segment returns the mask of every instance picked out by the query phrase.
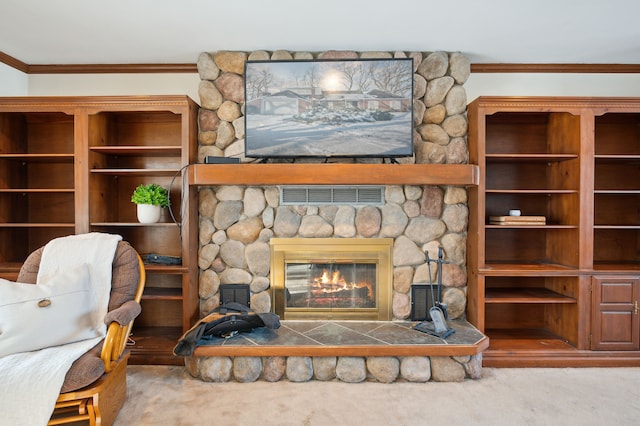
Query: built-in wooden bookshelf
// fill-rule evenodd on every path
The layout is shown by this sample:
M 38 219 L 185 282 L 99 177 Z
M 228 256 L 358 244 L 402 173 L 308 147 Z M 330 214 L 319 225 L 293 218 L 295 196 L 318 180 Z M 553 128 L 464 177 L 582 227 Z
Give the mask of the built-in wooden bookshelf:
M 617 98 L 532 98 L 481 97 L 469 105 L 470 132 L 469 137 L 470 160 L 479 166 L 479 185 L 470 188 L 470 220 L 468 240 L 468 319 L 491 338 L 490 349 L 484 353 L 485 364 L 491 366 L 636 365 L 640 365 L 638 304 L 640 270 L 640 99 Z M 545 216 L 544 224 L 493 224 L 488 217 L 506 215 L 513 209 L 521 210 L 523 215 Z
M 127 96 L 121 97 L 50 97 L 0 98 L 0 249 L 0 275 L 13 280 L 26 256 L 53 238 L 77 233 L 102 232 L 120 234 L 143 256 L 154 253 L 180 257 L 183 263 L 176 266 L 146 264 L 147 276 L 146 288 L 142 298 L 142 313 L 134 324 L 130 363 L 182 363 L 182 358 L 172 356 L 172 349 L 180 335 L 198 319 L 197 270 L 188 267 L 197 257 L 197 212 L 195 190 L 187 186 L 183 194 L 182 176 L 188 164 L 196 162 L 197 140 L 197 105 L 185 96 Z M 135 207 L 130 198 L 135 186 L 148 183 L 157 183 L 171 189 L 172 217 L 168 212 L 158 224 L 139 224 L 136 218 Z

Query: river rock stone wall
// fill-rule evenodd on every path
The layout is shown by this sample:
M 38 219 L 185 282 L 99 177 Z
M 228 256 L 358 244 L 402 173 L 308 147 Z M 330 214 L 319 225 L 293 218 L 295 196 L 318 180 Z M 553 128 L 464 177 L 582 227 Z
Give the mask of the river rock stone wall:
M 372 52 L 338 51 L 314 52 L 264 51 L 242 52 L 219 51 L 200 53 L 197 64 L 200 77 L 199 94 L 201 107 L 199 118 L 199 161 L 203 162 L 205 155 L 243 158 L 244 148 L 244 65 L 247 60 L 285 60 L 383 58 L 414 58 L 414 142 L 415 154 L 413 158 L 400 158 L 398 162 L 419 163 L 459 164 L 468 162 L 468 150 L 466 140 L 468 125 L 466 114 L 467 97 L 463 85 L 470 75 L 470 63 L 462 53 L 432 52 Z M 358 159 L 362 162 L 380 162 L 380 159 Z
M 436 264 L 426 264 L 426 252 L 433 259 L 437 259 L 439 246 L 443 247 L 448 263 L 442 267 L 443 300 L 448 306 L 449 318 L 456 319 L 464 316 L 466 296 L 466 230 L 468 221 L 467 194 L 464 188 L 450 187 L 385 186 L 385 204 L 381 206 L 335 206 L 279 205 L 279 189 L 275 187 L 220 186 L 201 188 L 199 195 L 200 224 L 199 229 L 200 245 L 198 263 L 200 270 L 199 296 L 203 315 L 219 305 L 219 284 L 249 284 L 251 291 L 251 307 L 258 312 L 270 312 L 271 302 L 269 285 L 270 259 L 269 241 L 272 237 L 329 238 L 393 238 L 393 285 L 392 308 L 394 320 L 408 319 L 410 312 L 410 288 L 412 283 L 428 283 L 430 278 L 435 282 L 438 278 Z
M 294 382 L 306 382 L 310 380 L 329 381 L 336 380 L 349 383 L 358 383 L 366 381 L 375 381 L 383 383 L 391 383 L 398 381 L 423 383 L 431 381 L 436 382 L 460 382 L 466 379 L 480 379 L 482 375 L 482 354 L 470 356 L 436 356 L 428 357 L 418 356 L 396 357 L 389 356 L 379 357 L 309 357 L 305 356 L 275 357 L 186 357 L 186 368 L 192 376 L 208 382 L 226 382 L 233 381 L 245 383 L 261 380 L 272 382 L 283 380 Z

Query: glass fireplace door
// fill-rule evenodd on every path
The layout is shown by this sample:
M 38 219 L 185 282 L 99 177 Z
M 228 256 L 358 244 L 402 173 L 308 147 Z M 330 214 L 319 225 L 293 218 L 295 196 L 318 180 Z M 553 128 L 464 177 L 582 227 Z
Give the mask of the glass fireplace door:
M 377 275 L 375 263 L 286 263 L 285 268 L 285 308 L 290 308 L 330 310 L 339 309 L 364 309 L 377 307 L 376 294 L 376 287 Z
M 283 320 L 361 320 L 388 321 L 392 319 L 392 289 L 393 275 L 392 256 L 393 238 L 270 238 L 270 283 L 272 294 L 272 310 Z

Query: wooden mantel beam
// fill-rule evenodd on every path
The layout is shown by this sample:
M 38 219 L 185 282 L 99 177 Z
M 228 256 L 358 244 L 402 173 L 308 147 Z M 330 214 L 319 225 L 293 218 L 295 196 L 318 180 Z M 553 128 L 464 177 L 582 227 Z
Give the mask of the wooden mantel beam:
M 478 184 L 478 169 L 477 165 L 461 164 L 350 164 L 337 163 L 309 164 L 278 164 L 195 164 L 190 167 L 188 172 L 189 184 L 198 186 L 215 185 L 443 185 L 466 186 Z

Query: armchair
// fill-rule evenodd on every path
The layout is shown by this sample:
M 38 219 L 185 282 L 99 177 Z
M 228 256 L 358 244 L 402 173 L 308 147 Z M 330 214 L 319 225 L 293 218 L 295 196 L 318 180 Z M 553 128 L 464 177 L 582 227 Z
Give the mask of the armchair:
M 49 424 L 54 425 L 83 421 L 88 421 L 92 425 L 111 425 L 115 419 L 126 398 L 126 367 L 129 355 L 126 345 L 134 320 L 141 311 L 140 302 L 146 279 L 144 266 L 140 257 L 130 244 L 124 241 L 119 241 L 115 252 L 112 271 L 112 283 L 106 319 L 107 333 L 104 340 L 76 360 L 68 371 Z M 27 257 L 18 275 L 18 282 L 35 283 L 43 251 L 42 247 Z

